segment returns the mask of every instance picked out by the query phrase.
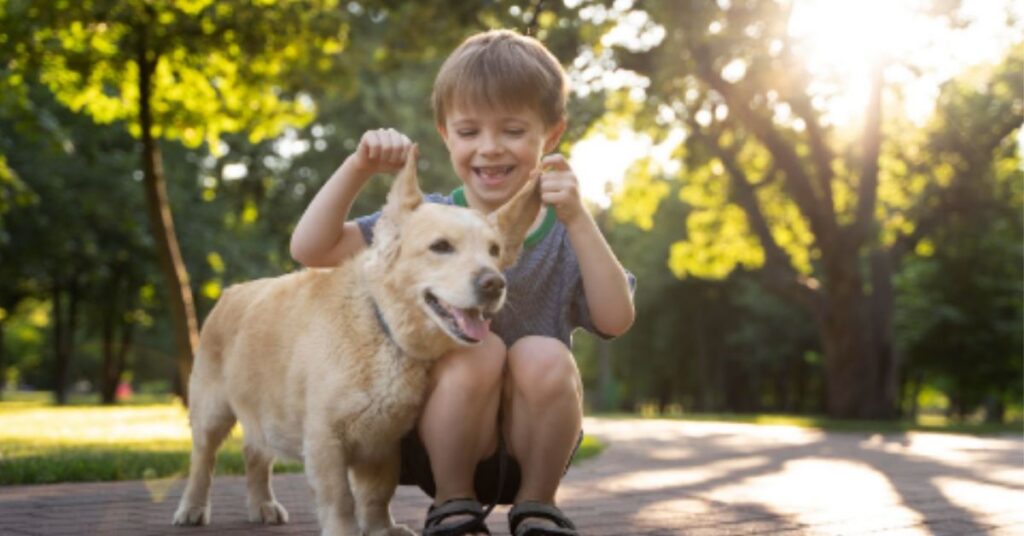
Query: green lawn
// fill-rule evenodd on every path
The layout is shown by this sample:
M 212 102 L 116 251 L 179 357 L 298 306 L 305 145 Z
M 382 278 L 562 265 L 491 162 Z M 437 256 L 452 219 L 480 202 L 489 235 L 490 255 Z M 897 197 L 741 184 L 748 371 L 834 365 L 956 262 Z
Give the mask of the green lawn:
M 76 481 L 100 481 L 160 478 L 186 475 L 190 448 L 190 435 L 186 411 L 180 404 L 168 402 L 107 407 L 81 404 L 82 400 L 73 400 L 70 406 L 56 407 L 37 397 L 21 397 L 16 400 L 0 402 L 0 485 L 50 483 Z M 243 474 L 244 466 L 241 450 L 241 430 L 237 426 L 218 454 L 216 474 Z M 585 438 L 573 463 L 600 453 L 603 447 L 594 437 Z M 300 472 L 303 466 L 293 462 L 278 462 L 274 472 Z
M 0 406 L 0 485 L 84 481 L 119 480 L 181 476 L 186 475 L 190 446 L 190 436 L 186 412 L 180 405 L 170 404 L 137 405 L 108 407 L 77 405 L 57 407 L 34 402 L 2 402 Z M 218 455 L 217 473 L 222 474 L 240 474 L 244 467 L 241 451 L 241 432 L 237 427 Z M 276 471 L 283 472 L 302 470 L 298 464 L 278 464 Z

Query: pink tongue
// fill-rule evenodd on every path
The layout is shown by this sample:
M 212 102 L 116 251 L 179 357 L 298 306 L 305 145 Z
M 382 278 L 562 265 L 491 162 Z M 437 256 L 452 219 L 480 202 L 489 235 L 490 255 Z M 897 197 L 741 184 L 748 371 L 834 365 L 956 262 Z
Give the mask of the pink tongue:
M 479 340 L 483 340 L 489 332 L 489 328 L 490 320 L 485 320 L 475 317 L 471 317 L 467 315 L 461 310 L 454 308 L 450 308 L 453 314 L 459 327 L 465 334 L 474 339 Z

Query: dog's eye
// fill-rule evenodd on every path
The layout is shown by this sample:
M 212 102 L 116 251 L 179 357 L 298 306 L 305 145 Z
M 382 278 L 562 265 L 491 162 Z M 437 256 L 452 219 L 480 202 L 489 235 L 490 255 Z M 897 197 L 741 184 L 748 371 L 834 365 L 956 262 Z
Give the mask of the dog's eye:
M 496 258 L 499 256 L 500 252 L 500 247 L 496 244 L 491 243 L 489 252 L 491 256 Z
M 446 254 L 454 252 L 454 248 L 448 240 L 444 239 L 438 239 L 432 243 L 429 247 L 430 250 L 436 253 Z

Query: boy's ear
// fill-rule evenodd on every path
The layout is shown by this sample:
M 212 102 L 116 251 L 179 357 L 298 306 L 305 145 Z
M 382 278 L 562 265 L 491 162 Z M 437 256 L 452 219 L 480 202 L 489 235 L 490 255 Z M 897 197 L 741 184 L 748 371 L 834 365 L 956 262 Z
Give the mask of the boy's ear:
M 514 264 L 520 252 L 528 232 L 541 208 L 540 182 L 539 178 L 541 171 L 536 169 L 531 175 L 530 180 L 507 202 L 487 217 L 495 227 L 504 240 L 499 265 L 504 269 Z
M 418 144 L 413 144 L 408 152 L 403 169 L 399 171 L 393 184 L 388 194 L 386 203 L 382 211 L 382 219 L 388 219 L 391 223 L 399 224 L 405 215 L 415 209 L 423 200 L 422 193 L 418 185 L 416 166 L 418 158 Z
M 565 118 L 561 118 L 557 123 L 547 130 L 545 139 L 544 150 L 545 153 L 552 152 L 558 144 L 567 127 L 567 122 Z

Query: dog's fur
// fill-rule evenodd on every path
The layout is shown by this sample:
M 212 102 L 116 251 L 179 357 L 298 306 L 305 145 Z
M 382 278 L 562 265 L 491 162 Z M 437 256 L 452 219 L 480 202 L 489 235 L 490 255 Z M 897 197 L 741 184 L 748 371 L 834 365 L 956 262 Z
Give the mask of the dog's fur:
M 173 520 L 176 525 L 208 524 L 210 517 L 209 491 L 216 450 L 238 419 L 243 427 L 250 521 L 284 524 L 289 517 L 270 489 L 271 466 L 275 455 L 301 459 L 316 497 L 318 517 L 324 535 L 414 535 L 407 527 L 394 525 L 388 509 L 398 481 L 400 438 L 414 425 L 424 400 L 429 366 L 442 355 L 472 341 L 461 340 L 459 325 L 448 322 L 424 298 L 429 292 L 452 307 L 481 310 L 492 315 L 504 302 L 504 282 L 499 273 L 515 260 L 541 203 L 535 177 L 506 205 L 487 217 L 467 209 L 423 202 L 415 174 L 415 148 L 390 191 L 371 247 L 334 269 L 310 269 L 275 278 L 258 280 L 228 288 L 205 322 L 190 383 L 190 414 L 193 442 L 189 480 Z M 487 282 L 490 292 L 481 292 L 481 278 Z

